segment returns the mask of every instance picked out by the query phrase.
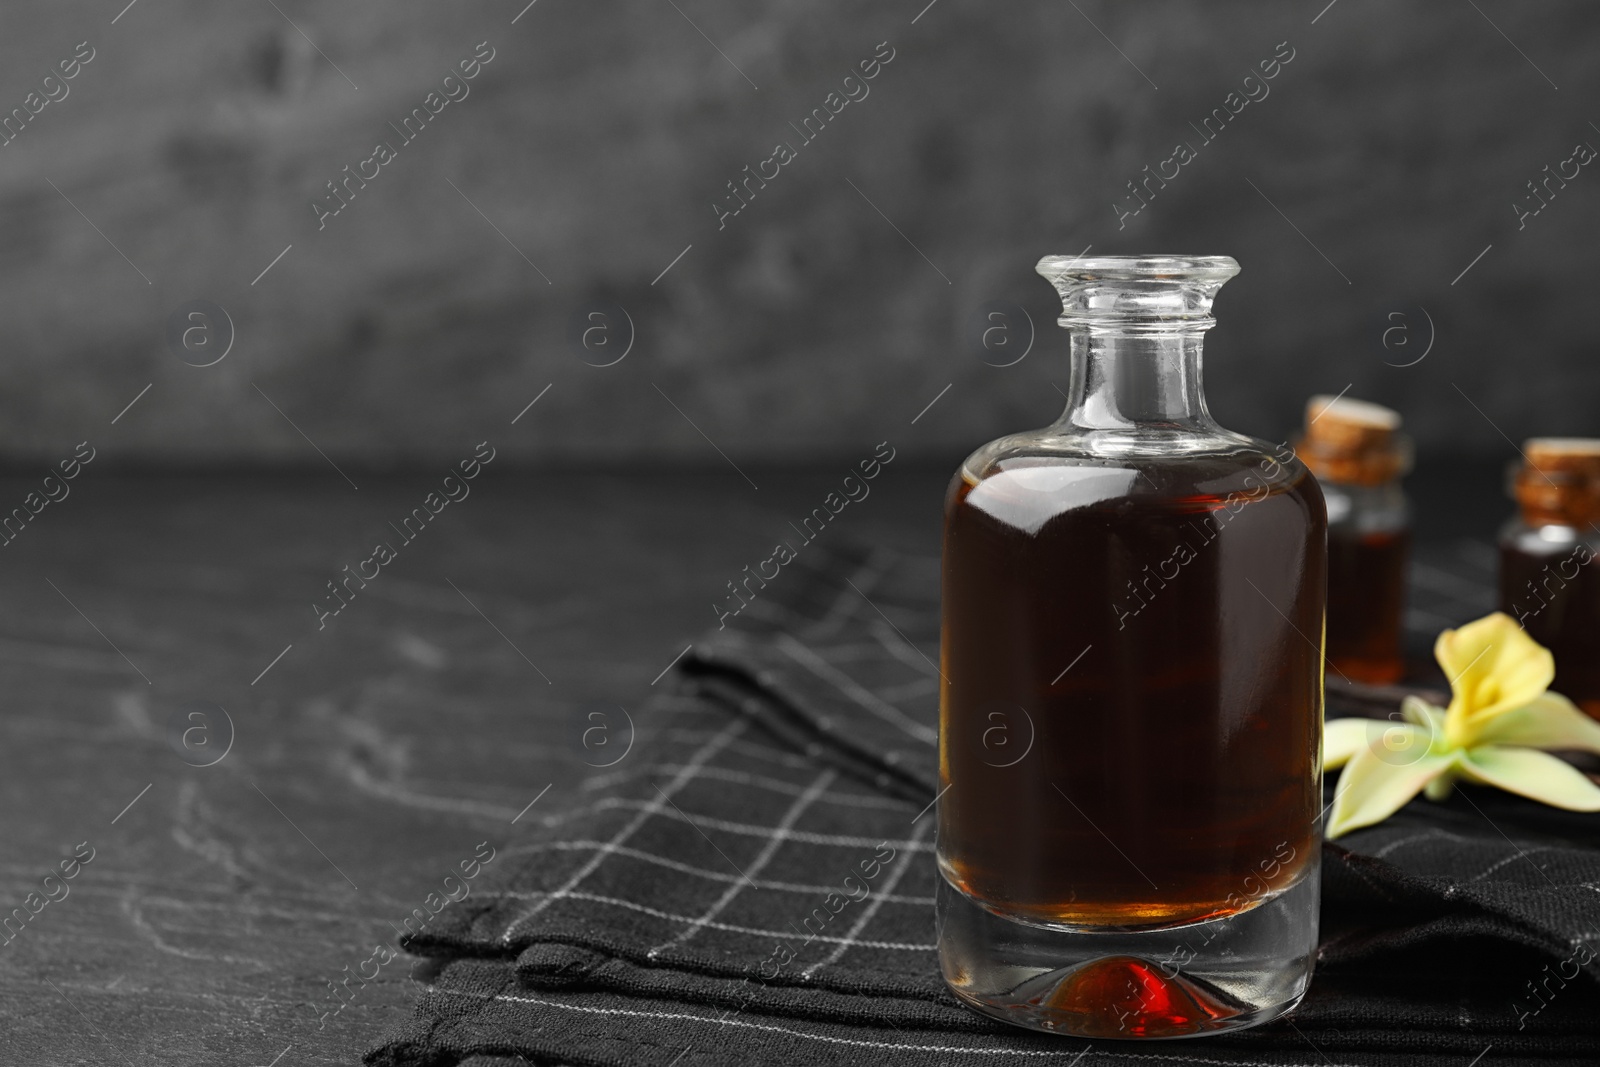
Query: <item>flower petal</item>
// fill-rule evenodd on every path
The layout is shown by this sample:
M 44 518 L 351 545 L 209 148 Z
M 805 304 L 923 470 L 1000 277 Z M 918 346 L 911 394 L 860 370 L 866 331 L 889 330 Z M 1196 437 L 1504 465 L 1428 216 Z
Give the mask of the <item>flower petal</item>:
M 1459 766 L 1462 779 L 1500 788 L 1553 806 L 1576 811 L 1600 811 L 1600 788 L 1575 768 L 1558 758 L 1533 749 L 1496 746 L 1481 746 L 1464 753 Z
M 1359 751 L 1366 747 L 1369 725 L 1373 720 L 1361 718 L 1342 718 L 1325 722 L 1324 735 L 1323 765 L 1325 770 L 1332 770 L 1344 765 Z
M 1442 735 L 1446 712 L 1415 695 L 1408 695 L 1402 700 L 1401 717 L 1406 721 L 1427 729 L 1436 736 Z
M 1479 724 L 1500 713 L 1526 705 L 1542 694 L 1554 678 L 1553 654 L 1533 640 L 1512 618 L 1498 611 L 1455 630 L 1444 630 L 1435 643 L 1435 655 L 1451 684 L 1453 697 L 1447 714 L 1464 725 Z
M 1324 724 L 1324 771 L 1346 764 L 1359 751 L 1370 750 L 1384 763 L 1392 765 L 1409 765 L 1431 750 L 1438 733 L 1429 726 L 1419 726 L 1393 718 L 1379 719 L 1358 717 L 1338 719 Z
M 1455 760 L 1455 754 L 1424 752 L 1410 762 L 1402 764 L 1388 762 L 1379 756 L 1380 748 L 1368 746 L 1359 750 L 1344 769 L 1337 784 L 1327 834 L 1332 839 L 1358 828 L 1379 822 L 1395 812 L 1422 790 L 1428 781 L 1450 767 Z
M 1488 745 L 1513 745 L 1533 748 L 1582 750 L 1600 754 L 1600 723 L 1583 713 L 1567 698 L 1557 693 L 1547 692 L 1526 706 L 1500 715 L 1476 731 L 1477 743 Z

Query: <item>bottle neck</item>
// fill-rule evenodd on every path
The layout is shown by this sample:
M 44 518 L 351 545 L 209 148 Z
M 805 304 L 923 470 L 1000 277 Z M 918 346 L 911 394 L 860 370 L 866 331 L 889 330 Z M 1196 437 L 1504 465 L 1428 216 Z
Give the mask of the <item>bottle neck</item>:
M 1067 407 L 1057 425 L 1082 430 L 1111 430 L 1193 432 L 1218 430 L 1206 407 L 1201 378 L 1201 361 L 1204 331 L 1211 322 L 1174 326 L 1142 324 L 1136 327 L 1071 326 L 1071 373 Z

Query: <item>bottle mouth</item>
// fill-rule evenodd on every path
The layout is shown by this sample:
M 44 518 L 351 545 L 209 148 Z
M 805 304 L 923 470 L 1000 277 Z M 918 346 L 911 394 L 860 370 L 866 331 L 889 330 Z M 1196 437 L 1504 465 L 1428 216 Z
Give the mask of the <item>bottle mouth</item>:
M 1090 275 L 1101 278 L 1150 279 L 1176 280 L 1203 277 L 1215 279 L 1219 284 L 1238 274 L 1241 268 L 1236 260 L 1228 256 L 1148 255 L 1083 257 L 1079 256 L 1046 255 L 1037 263 L 1037 272 L 1049 279 L 1070 275 Z
M 1218 289 L 1241 270 L 1236 260 L 1227 256 L 1148 255 L 1077 257 L 1053 255 L 1043 257 L 1036 266 L 1037 272 L 1055 286 L 1064 304 L 1060 325 L 1167 324 L 1207 327 L 1211 322 L 1211 306 Z

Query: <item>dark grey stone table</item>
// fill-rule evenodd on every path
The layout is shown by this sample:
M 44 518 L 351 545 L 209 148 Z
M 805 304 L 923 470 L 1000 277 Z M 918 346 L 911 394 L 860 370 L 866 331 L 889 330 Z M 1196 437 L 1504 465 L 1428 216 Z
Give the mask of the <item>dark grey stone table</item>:
M 530 802 L 559 807 L 588 768 L 580 741 L 588 708 L 637 708 L 657 677 L 714 618 L 711 606 L 745 564 L 767 557 L 789 521 L 818 504 L 843 471 L 750 471 L 758 491 L 728 468 L 697 473 L 525 474 L 488 469 L 409 544 L 389 532 L 398 556 L 319 629 L 313 602 L 330 603 L 326 584 L 371 555 L 373 543 L 435 489 L 440 478 L 303 477 L 96 479 L 91 469 L 0 551 L 0 584 L 7 606 L 0 647 L 8 694 L 0 714 L 0 915 L 21 908 L 0 948 L 0 1060 L 10 1063 L 266 1065 L 349 1063 L 410 1010 L 415 991 L 408 957 L 386 965 L 340 1010 L 329 985 L 359 973 L 400 924 L 483 842 L 502 848 L 530 826 L 512 822 Z M 943 471 L 889 467 L 847 517 L 848 533 L 917 551 L 936 551 Z M 83 841 L 94 856 L 70 881 L 42 880 Z M 0 501 L 21 503 L 37 479 L 4 479 Z M 191 701 L 224 708 L 193 718 Z
M 347 1065 L 410 1011 L 423 973 L 402 955 L 364 983 L 376 945 L 392 945 L 397 927 L 485 843 L 499 849 L 530 830 L 520 813 L 567 804 L 588 768 L 580 741 L 590 710 L 640 706 L 654 681 L 714 619 L 712 602 L 844 476 L 841 469 L 748 470 L 758 490 L 730 469 L 601 474 L 488 470 L 408 544 L 385 530 L 422 503 L 443 477 L 299 476 L 116 478 L 89 471 L 0 550 L 0 586 L 7 606 L 0 641 L 8 694 L 0 714 L 0 916 L 20 908 L 0 946 L 0 1061 L 20 1064 Z M 1492 469 L 1449 467 L 1429 492 L 1417 626 L 1462 618 L 1480 606 L 1487 533 L 1502 510 Z M 903 550 L 936 553 L 942 492 L 950 468 L 893 464 L 824 536 L 853 536 Z M 329 605 L 327 584 L 361 563 L 383 537 L 398 553 L 320 629 L 315 603 Z M 94 855 L 69 881 L 45 878 L 82 842 Z M 0 479 L 0 505 L 21 504 L 38 479 Z M 1450 501 L 1473 501 L 1472 523 L 1441 517 Z M 347 1007 L 329 985 L 350 978 Z

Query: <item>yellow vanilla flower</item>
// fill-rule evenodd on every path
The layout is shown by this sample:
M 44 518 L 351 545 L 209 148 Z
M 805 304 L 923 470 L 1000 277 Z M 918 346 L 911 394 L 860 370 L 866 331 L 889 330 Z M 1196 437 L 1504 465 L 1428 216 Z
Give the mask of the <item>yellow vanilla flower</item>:
M 1506 614 L 1494 613 L 1457 629 L 1443 631 L 1435 643 L 1435 656 L 1451 682 L 1452 698 L 1447 709 L 1438 708 L 1413 695 L 1404 699 L 1398 721 L 1338 718 L 1325 724 L 1325 768 L 1345 767 L 1337 785 L 1327 832 L 1329 839 L 1384 820 L 1422 791 L 1433 801 L 1447 798 L 1456 780 L 1493 786 L 1567 810 L 1600 811 L 1600 788 L 1571 765 L 1539 749 L 1584 750 L 1600 754 L 1600 725 L 1559 694 L 1547 691 L 1554 676 L 1554 657 Z

